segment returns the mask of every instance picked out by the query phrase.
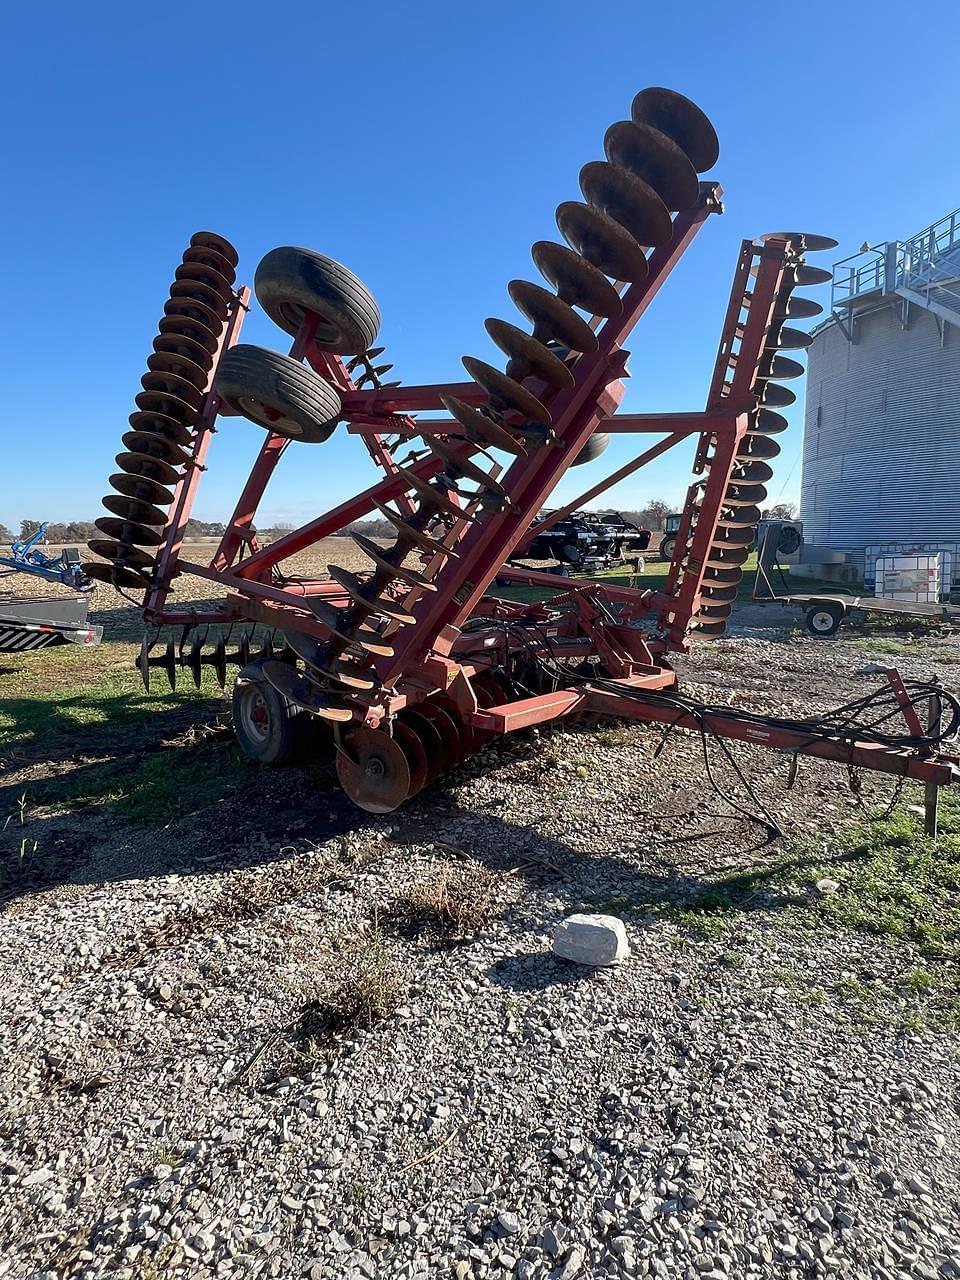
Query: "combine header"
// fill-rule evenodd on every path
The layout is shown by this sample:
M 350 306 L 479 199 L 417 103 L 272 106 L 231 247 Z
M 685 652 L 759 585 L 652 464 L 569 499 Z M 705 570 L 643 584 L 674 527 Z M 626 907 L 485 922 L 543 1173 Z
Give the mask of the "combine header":
M 932 789 L 957 778 L 956 757 L 936 755 L 937 744 L 957 727 L 957 705 L 943 693 L 927 729 L 917 716 L 932 687 L 905 688 L 893 674 L 890 688 L 818 721 L 792 721 L 699 704 L 679 694 L 669 655 L 724 632 L 786 421 L 777 411 L 796 397 L 784 384 L 804 371 L 790 353 L 810 341 L 793 323 L 821 312 L 798 288 L 830 280 L 804 256 L 836 242 L 800 232 L 777 232 L 742 244 L 706 410 L 679 414 L 619 414 L 627 356 L 623 344 L 707 219 L 722 211 L 719 183 L 698 178 L 718 159 L 717 137 L 705 114 L 677 93 L 654 87 L 636 95 L 630 119 L 613 124 L 604 137 L 605 160 L 585 164 L 579 176 L 584 200 L 561 203 L 556 220 L 565 243 L 537 242 L 532 259 L 552 289 L 521 279 L 507 289 L 533 333 L 501 319 L 486 320 L 487 333 L 507 358 L 505 372 L 473 356 L 462 360 L 470 381 L 407 387 L 383 380 L 377 304 L 360 279 L 328 257 L 302 248 L 275 248 L 258 265 L 253 286 L 262 309 L 294 341 L 288 356 L 237 341 L 251 291 L 234 286 L 238 255 L 225 239 L 205 232 L 194 236 L 178 268 L 118 465 L 87 574 L 142 596 L 145 622 L 182 629 L 156 656 L 145 638 L 139 662 L 145 681 L 157 665 L 170 676 L 210 661 L 223 681 L 230 660 L 242 666 L 234 691 L 235 726 L 243 749 L 265 763 L 289 758 L 306 717 L 331 724 L 341 785 L 355 803 L 372 812 L 390 811 L 501 734 L 587 712 L 682 727 L 924 780 Z M 551 526 L 670 448 L 692 437 L 696 443 L 694 473 L 665 590 L 654 591 L 558 578 L 507 564 Z M 369 488 L 264 548 L 257 543 L 253 519 L 271 476 L 287 449 L 323 443 L 341 421 L 360 438 L 384 476 Z M 185 559 L 182 538 L 218 418 L 242 414 L 267 432 L 222 541 L 208 564 Z M 361 518 L 377 515 L 397 530 L 391 546 L 353 535 L 371 565 L 362 575 L 334 566 L 322 581 L 284 574 L 284 562 Z M 593 455 L 605 433 L 661 436 L 623 467 L 532 527 L 568 467 Z M 213 624 L 263 625 L 284 635 L 284 648 L 251 656 L 248 634 L 231 655 L 223 638 L 204 656 L 201 638 Z M 223 586 L 223 605 L 200 612 L 170 601 L 190 573 Z M 523 604 L 487 592 L 494 579 L 542 587 L 549 599 Z M 908 732 L 894 737 L 885 724 L 903 712 Z

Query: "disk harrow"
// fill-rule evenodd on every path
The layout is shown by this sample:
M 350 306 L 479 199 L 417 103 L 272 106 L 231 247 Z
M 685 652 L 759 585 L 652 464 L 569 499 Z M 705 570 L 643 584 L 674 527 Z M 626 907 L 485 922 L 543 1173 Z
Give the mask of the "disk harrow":
M 795 398 L 787 383 L 803 373 L 793 354 L 810 340 L 793 322 L 818 315 L 819 305 L 795 292 L 829 276 L 806 263 L 805 254 L 833 246 L 826 237 L 786 231 L 743 242 L 706 410 L 682 414 L 621 415 L 628 336 L 711 214 L 722 212 L 720 185 L 701 177 L 719 157 L 716 132 L 700 108 L 670 89 L 649 88 L 636 95 L 629 118 L 612 124 L 603 138 L 603 156 L 583 165 L 580 194 L 556 207 L 559 240 L 535 243 L 531 258 L 544 283 L 518 278 L 506 286 L 518 315 L 484 321 L 503 366 L 465 355 L 466 381 L 403 387 L 378 340 L 380 312 L 366 284 L 334 259 L 303 247 L 274 248 L 257 266 L 253 288 L 262 310 L 294 341 L 288 354 L 237 342 L 251 292 L 234 286 L 237 255 L 223 238 L 198 232 L 178 269 L 109 494 L 89 574 L 142 597 L 148 625 L 180 627 L 180 641 L 144 643 L 139 664 L 146 683 L 157 666 L 173 681 L 182 668 L 200 685 L 204 664 L 223 682 L 230 662 L 241 667 L 232 695 L 236 733 L 245 752 L 264 763 L 282 763 L 304 747 L 304 727 L 324 724 L 336 747 L 339 782 L 356 805 L 387 813 L 506 732 L 587 713 L 682 725 L 941 783 L 953 780 L 956 760 L 933 754 L 937 730 L 928 730 L 916 752 L 874 737 L 859 744 L 849 726 L 777 723 L 765 738 L 748 714 L 695 707 L 678 694 L 669 654 L 723 633 L 786 421 L 778 411 Z M 509 565 L 533 539 L 686 438 L 697 440 L 694 475 L 665 591 L 559 579 Z M 375 484 L 266 547 L 259 544 L 253 521 L 270 479 L 288 448 L 325 442 L 341 422 L 361 440 L 383 475 Z M 217 417 L 243 417 L 265 430 L 262 446 L 220 544 L 208 564 L 186 559 L 183 535 Z M 351 534 L 368 567 L 359 573 L 331 564 L 327 578 L 289 577 L 281 567 L 292 557 L 371 515 L 393 529 L 387 540 Z M 600 456 L 614 433 L 663 437 L 565 507 L 540 515 L 567 469 Z M 186 574 L 217 582 L 224 592 L 223 604 L 200 613 L 170 601 Z M 254 656 L 249 637 L 230 652 L 229 627 L 241 622 L 285 636 L 278 653 L 271 638 Z M 495 579 L 540 588 L 546 599 L 526 603 L 488 592 Z

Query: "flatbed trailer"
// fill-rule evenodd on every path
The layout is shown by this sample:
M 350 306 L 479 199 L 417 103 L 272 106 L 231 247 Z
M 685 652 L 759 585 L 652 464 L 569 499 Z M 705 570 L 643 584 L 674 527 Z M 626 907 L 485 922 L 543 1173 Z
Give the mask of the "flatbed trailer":
M 5 653 L 30 651 L 70 643 L 89 646 L 101 643 L 103 625 L 91 625 L 86 621 L 90 598 L 84 595 L 37 597 L 19 597 L 6 593 L 0 593 L 0 652 Z
M 885 597 L 823 592 L 777 592 L 772 585 L 771 577 L 778 550 L 779 522 L 771 522 L 770 536 L 765 532 L 760 547 L 757 572 L 752 597 L 756 603 L 775 603 L 804 609 L 806 629 L 816 637 L 828 637 L 836 634 L 844 620 L 854 613 L 909 617 L 960 625 L 960 605 L 943 602 L 919 602 Z

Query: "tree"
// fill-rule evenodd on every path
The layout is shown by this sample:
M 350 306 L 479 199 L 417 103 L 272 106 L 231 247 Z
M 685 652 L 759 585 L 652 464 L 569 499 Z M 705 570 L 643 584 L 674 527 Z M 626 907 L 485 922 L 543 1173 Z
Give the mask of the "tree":
M 797 507 L 796 503 L 784 502 L 773 505 L 765 514 L 766 518 L 776 520 L 791 521 L 796 519 Z
M 19 536 L 21 540 L 25 540 L 31 537 L 39 530 L 41 522 L 36 520 L 22 519 L 20 525 L 20 532 Z
M 0 544 L 4 545 L 8 545 L 14 540 L 14 536 L 11 530 L 4 524 L 0 521 Z

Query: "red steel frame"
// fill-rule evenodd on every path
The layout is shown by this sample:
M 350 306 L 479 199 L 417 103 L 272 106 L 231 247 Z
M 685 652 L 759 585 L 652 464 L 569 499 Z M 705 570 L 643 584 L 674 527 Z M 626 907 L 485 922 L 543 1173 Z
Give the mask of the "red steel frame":
M 702 561 L 713 537 L 737 449 L 757 401 L 750 391 L 786 260 L 786 242 L 743 243 L 706 408 L 701 413 L 619 414 L 626 354 L 621 345 L 711 213 L 720 210 L 721 190 L 715 183 L 702 183 L 697 207 L 676 217 L 672 241 L 651 255 L 646 279 L 622 289 L 622 314 L 597 325 L 598 349 L 579 358 L 573 387 L 559 392 L 531 379 L 526 385 L 550 408 L 554 446 L 517 458 L 500 478 L 510 504 L 476 525 L 461 526 L 457 558 L 447 560 L 433 578 L 437 591 L 406 597 L 416 623 L 393 630 L 394 657 L 376 659 L 377 674 L 391 692 L 359 704 L 359 717 L 374 727 L 407 704 L 442 689 L 455 699 L 466 719 L 476 727 L 500 734 L 584 710 L 714 732 L 723 736 L 942 784 L 959 778 L 957 756 L 922 756 L 863 743 L 835 741 L 780 729 L 762 730 L 733 711 L 696 720 L 663 703 L 637 701 L 632 693 L 675 688 L 677 679 L 665 655 L 687 650 L 686 632 L 702 591 Z M 253 524 L 264 492 L 290 440 L 268 432 L 216 552 L 207 565 L 184 560 L 181 543 L 218 415 L 226 408 L 210 393 L 193 453 L 175 492 L 154 586 L 144 603 L 144 620 L 156 624 L 249 620 L 325 638 L 330 634 L 304 604 L 304 597 L 323 596 L 344 606 L 350 602 L 337 583 L 326 580 L 279 581 L 274 573 L 281 562 L 375 511 L 374 504 L 394 501 L 408 511 L 412 505 L 385 440 L 387 436 L 463 436 L 459 424 L 450 420 L 417 421 L 417 412 L 443 409 L 442 395 L 480 406 L 487 397 L 474 381 L 359 390 L 340 359 L 316 347 L 316 317 L 307 317 L 290 351 L 338 388 L 349 433 L 360 435 L 384 478 L 264 548 L 258 545 Z M 547 528 L 679 443 L 696 435 L 695 474 L 706 475 L 691 486 L 666 587 L 660 592 L 587 581 L 559 584 L 556 577 L 504 564 L 531 542 L 531 523 L 590 436 L 598 429 L 618 433 L 664 433 L 661 439 L 537 526 Z M 624 693 L 588 684 L 480 710 L 469 679 L 491 664 L 490 634 L 460 631 L 471 615 L 542 622 L 548 628 L 554 657 L 599 656 Z M 166 607 L 171 585 L 183 573 L 219 582 L 228 593 L 224 607 L 211 613 Z M 552 590 L 551 606 L 570 605 L 568 621 L 558 624 L 542 603 L 519 605 L 485 593 L 495 577 Z M 249 295 L 244 288 L 225 328 L 220 351 L 236 343 Z M 431 455 L 410 468 L 424 479 L 440 474 L 442 462 Z M 746 322 L 742 310 L 750 267 L 760 258 Z M 660 626 L 649 635 L 630 624 L 656 611 Z M 692 532 L 684 564 L 678 550 Z M 512 642 L 501 638 L 501 658 Z M 464 438 L 465 457 L 476 451 Z

